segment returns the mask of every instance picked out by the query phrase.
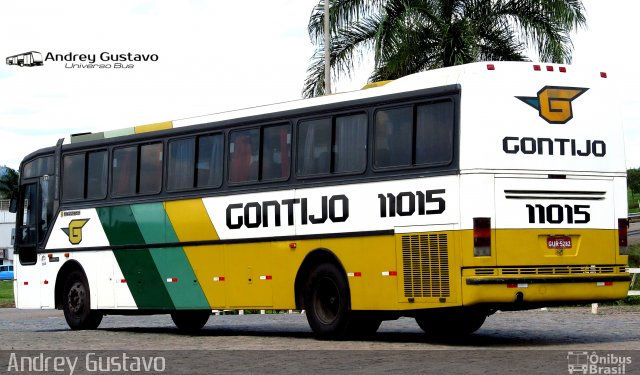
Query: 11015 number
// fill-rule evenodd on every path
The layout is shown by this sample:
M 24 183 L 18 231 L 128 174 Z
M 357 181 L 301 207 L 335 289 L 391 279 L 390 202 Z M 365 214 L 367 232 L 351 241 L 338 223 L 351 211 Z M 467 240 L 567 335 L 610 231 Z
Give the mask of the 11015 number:
M 536 223 L 543 224 L 547 223 L 554 224 L 566 223 L 571 224 L 584 224 L 590 222 L 590 213 L 586 210 L 591 207 L 588 205 L 566 205 L 553 204 L 546 206 L 540 204 L 530 205 L 532 204 L 527 204 L 529 223 Z

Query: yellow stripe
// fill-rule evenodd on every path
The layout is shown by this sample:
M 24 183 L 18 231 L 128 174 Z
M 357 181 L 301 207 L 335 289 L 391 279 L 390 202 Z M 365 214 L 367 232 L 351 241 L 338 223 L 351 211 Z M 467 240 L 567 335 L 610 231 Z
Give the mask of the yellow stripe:
M 191 199 L 189 200 L 174 201 L 164 202 L 165 208 L 173 227 L 180 242 L 192 241 L 211 240 L 218 240 L 219 237 L 210 219 L 201 199 Z
M 364 90 L 372 88 L 379 87 L 383 86 L 393 81 L 391 80 L 384 80 L 386 81 L 381 81 L 369 83 L 362 87 L 361 90 Z
M 224 308 L 227 303 L 225 298 L 226 282 L 215 282 L 213 277 L 228 277 L 225 272 L 224 246 L 217 246 L 184 246 L 183 249 L 209 304 L 213 309 Z M 189 241 L 218 240 L 219 237 L 210 219 L 201 199 L 193 199 L 189 200 L 164 202 L 165 209 L 180 242 Z
M 172 121 L 168 121 L 166 122 L 156 123 L 144 125 L 136 126 L 134 129 L 136 134 L 156 131 L 170 129 L 174 128 L 173 127 Z

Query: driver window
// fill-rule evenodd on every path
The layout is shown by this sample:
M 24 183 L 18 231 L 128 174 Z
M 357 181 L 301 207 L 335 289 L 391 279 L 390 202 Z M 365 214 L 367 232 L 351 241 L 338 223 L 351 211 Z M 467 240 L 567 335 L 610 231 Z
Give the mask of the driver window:
M 40 214 L 40 221 L 38 227 L 38 242 L 40 243 L 44 241 L 50 224 L 51 224 L 53 213 L 53 179 L 46 175 L 40 178 L 41 207 Z
M 23 216 L 22 220 L 22 224 L 16 236 L 19 244 L 20 244 L 18 256 L 21 264 L 35 264 L 37 259 L 36 246 L 37 236 L 36 236 L 38 212 L 37 205 L 38 205 L 37 186 L 35 183 L 23 186 L 23 195 L 22 193 L 23 201 L 19 203 L 24 204 L 22 212 Z
M 22 226 L 22 230 L 20 236 L 20 243 L 26 245 L 35 245 L 36 241 L 36 231 L 37 205 L 36 184 L 29 184 L 24 187 L 24 210 Z

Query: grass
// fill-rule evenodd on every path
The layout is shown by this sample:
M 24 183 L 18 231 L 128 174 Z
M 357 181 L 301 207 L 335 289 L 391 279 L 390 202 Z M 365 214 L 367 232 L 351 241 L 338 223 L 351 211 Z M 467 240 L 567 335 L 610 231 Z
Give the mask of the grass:
M 640 212 L 640 195 L 636 194 L 635 195 L 630 191 L 632 190 L 628 189 L 628 207 L 629 213 L 635 213 Z
M 634 268 L 640 268 L 640 244 L 634 244 L 629 246 L 629 267 Z
M 14 304 L 13 281 L 0 281 L 0 308 L 12 307 L 16 306 Z

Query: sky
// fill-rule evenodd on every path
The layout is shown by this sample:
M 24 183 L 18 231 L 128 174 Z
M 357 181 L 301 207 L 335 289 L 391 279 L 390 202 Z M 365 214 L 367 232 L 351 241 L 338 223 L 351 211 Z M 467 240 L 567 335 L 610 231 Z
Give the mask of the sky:
M 307 26 L 311 10 L 318 0 L 247 0 L 243 2 L 148 0 L 78 1 L 23 0 L 0 2 L 0 91 L 0 164 L 17 169 L 23 157 L 39 148 L 55 145 L 57 139 L 76 133 L 111 130 L 208 114 L 235 109 L 299 99 L 313 47 L 308 37 Z M 579 31 L 574 37 L 573 65 L 589 65 L 606 72 L 619 86 L 625 132 L 627 168 L 640 168 L 640 75 L 635 67 L 638 63 L 636 15 L 640 12 L 640 0 L 583 0 L 587 14 L 588 29 Z M 4 64 L 5 57 L 32 50 L 62 55 L 72 54 L 99 55 L 103 52 L 112 55 L 132 53 L 151 57 L 157 61 L 120 62 L 124 67 L 133 63 L 133 68 L 82 68 L 88 61 L 56 61 L 45 61 L 42 67 L 21 68 Z M 358 89 L 366 83 L 371 66 L 365 61 L 351 79 L 340 79 L 333 89 L 339 91 Z

